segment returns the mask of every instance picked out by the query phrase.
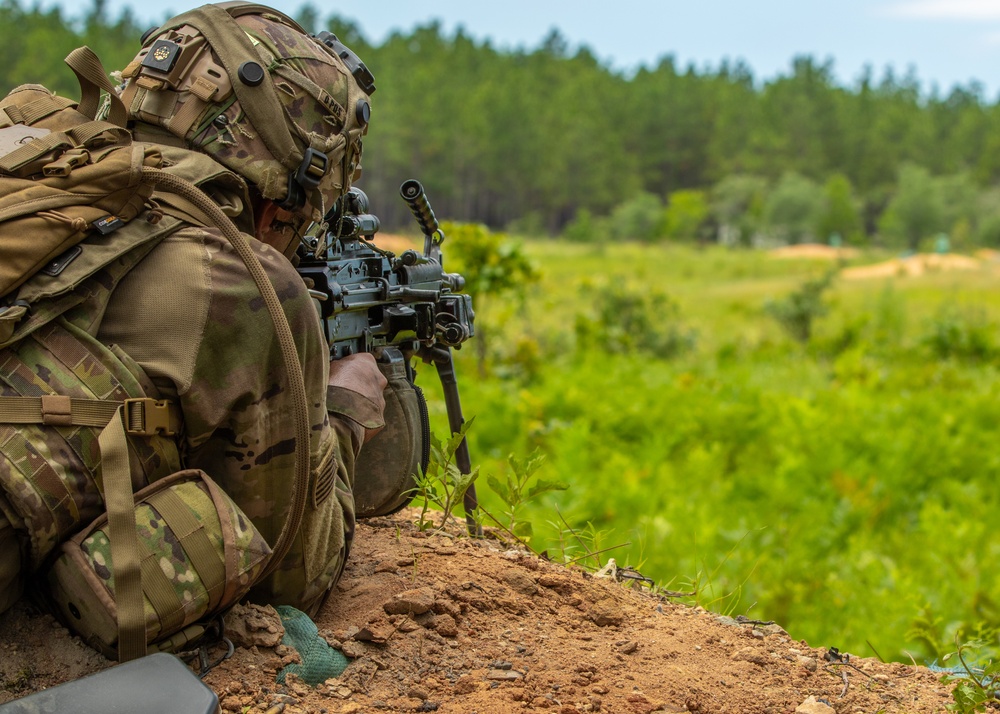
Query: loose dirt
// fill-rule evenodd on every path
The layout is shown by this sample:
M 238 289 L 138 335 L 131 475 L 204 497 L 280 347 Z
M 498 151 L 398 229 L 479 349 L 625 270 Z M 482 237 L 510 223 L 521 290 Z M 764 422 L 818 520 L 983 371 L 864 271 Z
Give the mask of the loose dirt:
M 562 714 L 581 712 L 729 712 L 735 714 L 860 714 L 944 711 L 951 698 L 939 675 L 921 667 L 839 655 L 792 638 L 777 624 L 732 620 L 643 591 L 635 580 L 604 577 L 544 561 L 495 537 L 473 540 L 459 532 L 422 534 L 413 525 L 413 512 L 359 524 L 352 558 L 333 596 L 315 619 L 321 636 L 351 658 L 346 672 L 313 688 L 291 676 L 284 686 L 276 684 L 275 673 L 297 657 L 292 649 L 273 645 L 280 622 L 269 608 L 244 610 L 244 624 L 261 635 L 258 645 L 237 647 L 234 655 L 209 673 L 204 681 L 220 695 L 224 712 L 261 713 L 453 712 L 487 714 L 526 710 Z M 22 604 L 0 619 L 0 702 L 111 666 L 47 617 Z
M 983 269 L 984 265 L 983 261 L 976 258 L 959 255 L 946 255 L 923 253 L 904 258 L 899 258 L 875 264 L 844 269 L 840 274 L 845 280 L 862 280 L 892 277 L 915 277 L 934 272 L 975 271 Z
M 785 246 L 771 250 L 770 255 L 775 258 L 784 259 L 812 259 L 833 261 L 838 260 L 844 260 L 856 257 L 860 252 L 856 249 L 847 247 L 835 248 L 827 245 L 811 243 Z

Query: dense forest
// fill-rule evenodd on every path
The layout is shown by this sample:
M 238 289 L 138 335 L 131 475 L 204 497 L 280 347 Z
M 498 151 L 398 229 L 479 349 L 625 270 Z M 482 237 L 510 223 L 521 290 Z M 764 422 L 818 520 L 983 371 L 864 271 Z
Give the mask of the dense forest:
M 669 55 L 630 74 L 614 70 L 585 47 L 572 47 L 555 30 L 535 49 L 500 50 L 461 31 L 449 35 L 436 23 L 391 36 L 377 46 L 366 39 L 355 24 L 341 17 L 324 18 L 314 6 L 305 5 L 297 17 L 309 30 L 332 29 L 365 60 L 377 78 L 373 123 L 366 146 L 364 187 L 388 227 L 404 225 L 409 219 L 395 192 L 401 180 L 415 175 L 424 183 L 439 215 L 529 234 L 563 234 L 578 241 L 629 238 L 749 243 L 841 239 L 847 242 L 913 249 L 945 232 L 954 246 L 1000 245 L 1000 103 L 986 99 L 977 85 L 927 92 L 913 73 L 869 72 L 848 88 L 835 81 L 832 64 L 807 56 L 792 58 L 787 74 L 763 80 L 742 63 L 722 63 L 714 68 L 679 67 Z M 0 68 L 5 86 L 37 81 L 65 93 L 75 93 L 74 78 L 60 59 L 78 44 L 90 44 L 111 68 L 121 68 L 133 55 L 143 28 L 128 11 L 113 19 L 99 0 L 78 15 L 7 0 L 0 3 Z

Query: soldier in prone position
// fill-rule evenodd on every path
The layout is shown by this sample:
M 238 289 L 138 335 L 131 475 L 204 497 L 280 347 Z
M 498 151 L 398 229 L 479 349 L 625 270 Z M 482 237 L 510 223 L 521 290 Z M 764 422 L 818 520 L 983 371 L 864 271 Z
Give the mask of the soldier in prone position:
M 169 160 L 176 151 L 178 170 L 187 161 L 201 161 L 195 175 L 218 175 L 210 193 L 233 214 L 241 229 L 259 240 L 252 244 L 278 293 L 297 343 L 311 409 L 311 490 L 301 535 L 281 566 L 252 592 L 260 600 L 315 611 L 343 568 L 355 525 L 351 492 L 354 459 L 365 439 L 380 424 L 385 382 L 369 354 L 331 363 L 312 301 L 290 261 L 302 234 L 361 174 L 361 137 L 367 128 L 367 96 L 328 48 L 276 13 L 231 15 L 210 6 L 170 20 L 145 39 L 143 52 L 125 70 L 122 98 L 129 109 L 134 139 L 178 146 L 164 151 Z M 177 400 L 183 413 L 185 466 L 200 468 L 213 477 L 249 516 L 268 542 L 274 544 L 288 509 L 292 418 L 273 330 L 245 266 L 212 230 L 189 228 L 170 235 L 121 280 L 109 296 L 97 336 L 124 349 L 150 377 L 163 397 Z M 237 38 L 257 51 L 258 57 L 239 62 L 223 55 Z M 298 165 L 290 171 L 279 152 L 289 146 Z M 268 70 L 270 57 L 279 68 Z
M 385 379 L 370 354 L 355 354 L 332 363 L 310 294 L 290 261 L 308 225 L 321 218 L 361 173 L 361 142 L 370 114 L 371 74 L 339 41 L 312 37 L 288 17 L 258 5 L 234 2 L 203 6 L 174 18 L 142 37 L 143 51 L 125 68 L 120 93 L 134 140 L 158 146 L 164 171 L 194 183 L 245 233 L 277 296 L 292 332 L 309 410 L 309 477 L 302 521 L 285 556 L 249 591 L 253 601 L 293 605 L 314 615 L 342 572 L 354 531 L 353 472 L 362 445 L 383 426 Z M 213 478 L 273 546 L 288 517 L 295 445 L 294 406 L 272 318 L 243 260 L 195 201 L 158 189 L 148 203 L 149 213 L 108 234 L 86 238 L 55 272 L 30 278 L 18 293 L 41 296 L 28 313 L 35 319 L 49 310 L 60 319 L 5 349 L 0 396 L 36 393 L 19 387 L 44 373 L 44 394 L 95 369 L 130 374 L 146 396 L 172 405 L 171 434 L 128 439 L 135 489 L 183 469 L 200 469 Z M 53 515 L 55 535 L 79 530 L 106 509 L 96 490 L 100 460 L 95 430 L 82 430 L 82 442 L 46 425 L 34 462 L 50 460 L 52 477 L 67 482 L 72 513 Z M 20 579 L 11 535 L 33 527 L 25 513 L 39 500 L 32 494 L 16 507 L 21 454 L 8 454 L 0 444 L 0 544 L 0 607 L 7 607 Z M 31 565 L 22 542 L 20 570 L 37 569 L 44 557 Z M 174 579 L 182 603 L 186 595 Z

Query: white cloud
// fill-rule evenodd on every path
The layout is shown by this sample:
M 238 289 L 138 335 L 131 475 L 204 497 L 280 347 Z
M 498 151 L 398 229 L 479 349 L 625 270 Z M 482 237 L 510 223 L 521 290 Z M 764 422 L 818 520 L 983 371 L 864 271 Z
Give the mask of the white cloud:
M 973 21 L 994 20 L 1000 20 L 1000 0 L 902 0 L 883 7 L 883 13 L 889 16 L 916 19 Z

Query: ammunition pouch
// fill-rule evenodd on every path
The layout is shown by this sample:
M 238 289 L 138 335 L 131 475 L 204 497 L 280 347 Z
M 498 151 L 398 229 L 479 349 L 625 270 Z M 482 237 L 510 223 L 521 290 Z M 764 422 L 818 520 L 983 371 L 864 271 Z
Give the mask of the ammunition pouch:
M 426 470 L 429 458 L 430 440 L 427 406 L 422 391 L 410 381 L 405 360 L 399 351 L 386 349 L 379 366 L 388 383 L 384 391 L 385 405 L 385 427 L 364 445 L 355 463 L 354 495 L 357 516 L 362 518 L 391 514 L 406 506 L 413 498 L 416 486 L 415 475 L 419 469 Z

